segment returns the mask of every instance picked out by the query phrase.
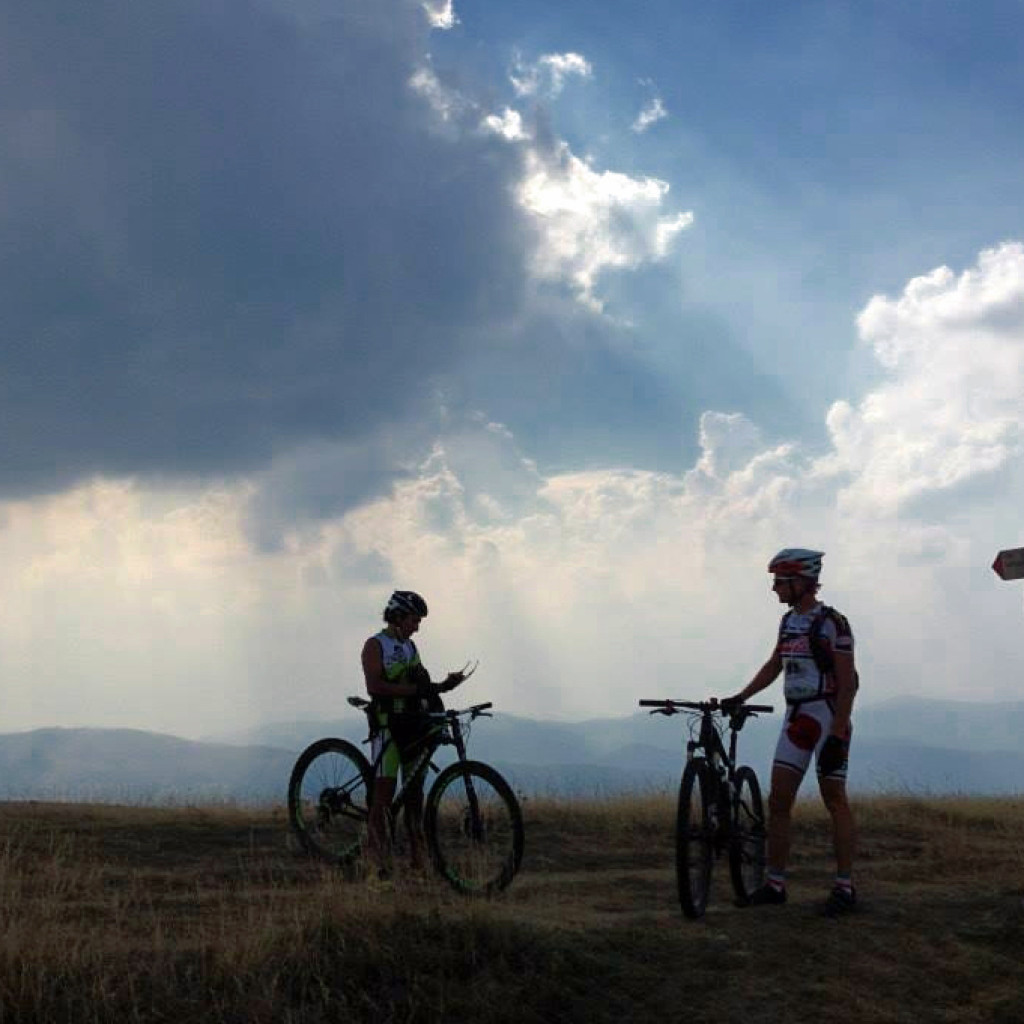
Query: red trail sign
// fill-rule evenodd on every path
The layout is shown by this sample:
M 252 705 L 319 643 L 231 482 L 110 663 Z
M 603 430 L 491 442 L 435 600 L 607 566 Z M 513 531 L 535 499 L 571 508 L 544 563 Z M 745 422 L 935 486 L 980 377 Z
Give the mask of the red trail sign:
M 1024 579 L 1024 548 L 1002 550 L 998 553 L 992 565 L 993 570 L 1004 580 Z

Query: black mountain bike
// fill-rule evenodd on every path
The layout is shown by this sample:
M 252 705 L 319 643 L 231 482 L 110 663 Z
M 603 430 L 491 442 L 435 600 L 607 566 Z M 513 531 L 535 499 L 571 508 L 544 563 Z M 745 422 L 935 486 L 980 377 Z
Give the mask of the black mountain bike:
M 525 841 L 520 807 L 512 788 L 494 768 L 466 757 L 466 743 L 473 720 L 486 714 L 492 703 L 485 703 L 461 710 L 446 710 L 428 714 L 432 725 L 417 745 L 420 749 L 393 800 L 387 820 L 389 838 L 394 841 L 397 816 L 413 786 L 421 783 L 429 769 L 438 770 L 430 761 L 438 745 L 454 745 L 459 759 L 439 772 L 426 797 L 423 822 L 427 848 L 434 867 L 458 892 L 489 895 L 507 888 L 520 866 Z M 290 824 L 304 850 L 334 865 L 349 866 L 364 853 L 373 781 L 384 750 L 372 764 L 355 745 L 340 738 L 325 738 L 311 744 L 299 757 L 291 773 L 287 795 Z M 349 697 L 349 704 L 366 711 L 370 703 L 359 697 Z
M 755 771 L 747 766 L 736 766 L 737 735 L 747 718 L 774 711 L 770 706 L 740 704 L 724 710 L 717 701 L 693 702 L 670 700 L 640 700 L 640 706 L 652 708 L 651 714 L 688 714 L 689 736 L 686 745 L 686 764 L 680 784 L 676 825 L 676 870 L 679 899 L 684 914 L 691 919 L 704 915 L 710 891 L 713 860 L 727 850 L 731 880 L 738 904 L 743 905 L 764 882 L 766 862 L 766 829 L 761 791 Z M 730 731 L 728 750 L 722 738 L 726 722 Z

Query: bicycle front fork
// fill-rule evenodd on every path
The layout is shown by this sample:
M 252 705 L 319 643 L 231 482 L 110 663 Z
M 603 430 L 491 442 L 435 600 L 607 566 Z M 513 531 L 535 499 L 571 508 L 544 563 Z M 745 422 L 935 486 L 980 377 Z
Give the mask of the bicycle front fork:
M 713 790 L 709 803 L 714 826 L 713 830 L 716 848 L 719 853 L 727 847 L 731 831 L 731 787 L 725 769 L 719 764 L 711 762 L 709 768 L 712 775 L 712 782 Z

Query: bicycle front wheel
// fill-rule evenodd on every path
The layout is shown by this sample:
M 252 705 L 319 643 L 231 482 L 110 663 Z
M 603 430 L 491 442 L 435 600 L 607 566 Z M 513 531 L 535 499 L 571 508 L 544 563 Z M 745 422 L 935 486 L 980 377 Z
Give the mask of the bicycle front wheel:
M 429 851 L 436 869 L 458 891 L 468 894 L 490 895 L 503 890 L 510 884 L 520 866 L 524 847 L 524 834 L 521 811 L 512 789 L 500 774 L 488 765 L 473 760 L 451 764 L 440 773 L 430 790 L 425 808 L 424 827 Z
M 732 813 L 732 826 L 729 850 L 730 876 L 738 902 L 746 904 L 752 894 L 764 884 L 766 865 L 766 840 L 767 836 L 761 791 L 755 772 L 749 766 L 742 766 L 736 771 Z
M 713 796 L 709 771 L 703 759 L 697 758 L 687 762 L 680 785 L 676 825 L 676 870 L 679 899 L 683 913 L 689 918 L 700 918 L 705 912 L 710 891 L 712 867 L 715 848 L 715 828 L 712 810 Z
M 352 743 L 336 738 L 327 738 L 315 742 L 300 755 L 292 771 L 288 788 L 288 808 L 290 824 L 304 850 L 328 862 L 340 865 L 351 863 L 361 854 L 368 818 L 368 805 L 372 784 L 372 771 L 364 755 Z

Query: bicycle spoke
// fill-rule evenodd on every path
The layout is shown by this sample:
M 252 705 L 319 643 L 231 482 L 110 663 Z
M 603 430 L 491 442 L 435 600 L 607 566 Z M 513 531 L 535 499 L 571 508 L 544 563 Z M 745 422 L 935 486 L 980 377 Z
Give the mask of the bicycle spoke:
M 305 847 L 325 859 L 341 863 L 350 860 L 359 853 L 364 840 L 367 817 L 367 773 L 364 759 L 354 758 L 348 744 L 341 741 L 322 741 L 307 750 L 297 762 L 289 789 L 289 812 L 296 832 Z

